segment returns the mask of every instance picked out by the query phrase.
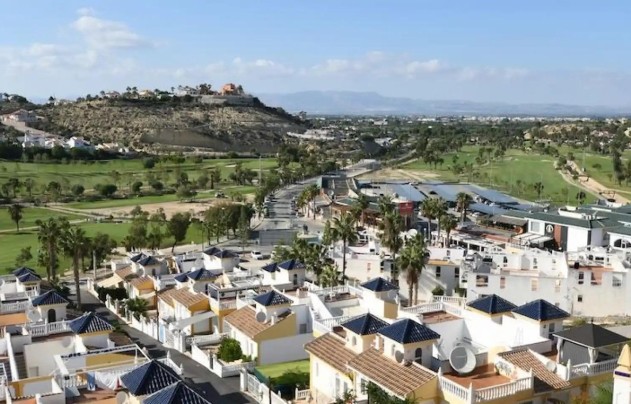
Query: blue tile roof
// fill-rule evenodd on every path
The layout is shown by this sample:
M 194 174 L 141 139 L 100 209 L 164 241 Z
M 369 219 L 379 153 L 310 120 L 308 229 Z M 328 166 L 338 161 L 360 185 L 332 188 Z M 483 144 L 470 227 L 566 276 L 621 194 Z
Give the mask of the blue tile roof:
M 158 264 L 158 260 L 155 257 L 151 256 L 146 256 L 137 261 L 138 264 L 144 266 L 154 265 Z
M 229 250 L 227 250 L 223 249 L 218 251 L 213 254 L 212 255 L 218 258 L 233 258 L 237 256 L 237 254 Z
M 482 297 L 468 303 L 466 305 L 470 307 L 488 314 L 495 314 L 509 312 L 516 308 L 517 306 L 499 296 L 493 294 L 486 296 Z
M 362 287 L 371 291 L 380 292 L 392 290 L 397 290 L 398 287 L 392 283 L 380 277 L 378 277 L 361 284 Z
M 107 331 L 112 331 L 113 329 L 112 325 L 104 319 L 98 315 L 93 312 L 90 312 L 69 322 L 69 326 L 72 331 L 76 334 L 81 334 L 98 332 Z
M 179 282 L 187 282 L 188 280 L 188 275 L 187 273 L 183 273 L 174 277 L 175 280 Z
M 122 383 L 133 395 L 138 396 L 152 394 L 182 380 L 171 367 L 156 360 L 153 360 L 125 374 L 120 378 Z
M 47 292 L 36 297 L 32 301 L 32 306 L 48 305 L 63 304 L 67 304 L 70 302 L 53 289 Z
M 138 261 L 147 257 L 147 255 L 143 253 L 139 253 L 139 254 L 133 256 L 129 259 L 133 262 L 138 262 Z
M 532 302 L 525 304 L 514 309 L 511 311 L 513 312 L 538 321 L 544 321 L 565 318 L 570 316 L 570 314 L 543 299 L 539 299 Z
M 33 269 L 28 267 L 20 267 L 16 269 L 11 273 L 15 276 L 18 277 L 19 277 L 25 274 L 30 273 L 35 273 L 37 272 Z
M 410 319 L 404 319 L 382 328 L 377 332 L 380 334 L 392 340 L 402 344 L 414 343 L 424 341 L 439 339 L 440 335 L 424 325 Z
M 209 255 L 213 255 L 218 252 L 222 250 L 216 247 L 212 246 L 213 247 L 209 247 L 204 250 L 203 251 L 204 254 Z
M 273 262 L 262 267 L 262 270 L 269 272 L 275 272 L 281 269 L 288 270 L 288 271 L 296 269 L 301 269 L 305 268 L 303 264 L 297 260 L 292 259 L 279 263 L 275 263 Z
M 369 313 L 350 320 L 340 325 L 344 327 L 358 335 L 367 335 L 374 334 L 382 328 L 389 325 L 387 322 Z
M 23 283 L 28 282 L 36 282 L 41 281 L 41 277 L 35 273 L 28 272 L 18 277 L 18 280 Z
M 193 280 L 200 280 L 211 279 L 217 277 L 210 271 L 206 269 L 202 268 L 186 273 L 187 277 Z
M 209 404 L 211 403 L 197 393 L 183 382 L 180 381 L 159 391 L 146 398 L 143 402 L 145 404 Z
M 292 301 L 288 298 L 282 294 L 274 290 L 257 296 L 252 300 L 264 306 L 273 306 L 277 305 L 290 304 Z

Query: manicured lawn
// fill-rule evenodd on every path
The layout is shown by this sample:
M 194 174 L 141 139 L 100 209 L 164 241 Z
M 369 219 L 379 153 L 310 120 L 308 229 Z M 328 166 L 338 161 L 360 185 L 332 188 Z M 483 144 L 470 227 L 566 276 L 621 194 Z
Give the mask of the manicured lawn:
M 229 176 L 234 170 L 235 163 L 240 162 L 244 168 L 266 171 L 277 167 L 276 159 L 221 159 L 205 159 L 200 163 L 196 163 L 189 159 L 179 165 L 172 163 L 158 162 L 153 169 L 148 170 L 143 167 L 142 159 L 133 159 L 131 160 L 120 160 L 98 161 L 91 164 L 86 164 L 72 161 L 67 164 L 49 163 L 28 163 L 0 161 L 0 183 L 5 183 L 9 178 L 16 177 L 23 181 L 28 178 L 32 179 L 36 185 L 32 191 L 33 194 L 38 194 L 42 186 L 52 181 L 56 181 L 69 190 L 74 184 L 81 184 L 87 189 L 93 189 L 96 184 L 114 183 L 122 190 L 128 190 L 130 184 L 136 181 L 147 183 L 147 174 L 152 173 L 155 178 L 166 183 L 174 183 L 179 172 L 186 173 L 191 181 L 196 180 L 205 169 L 219 168 L 222 175 L 222 186 L 225 181 L 229 185 Z M 27 190 L 21 189 L 21 195 L 27 195 Z M 113 175 L 114 171 L 118 172 L 119 176 Z
M 264 375 L 269 378 L 273 378 L 277 377 L 290 370 L 297 370 L 301 372 L 310 373 L 310 360 L 302 360 L 300 361 L 287 362 L 268 365 L 258 366 L 255 368 Z
M 441 156 L 445 162 L 435 168 L 428 165 L 420 159 L 405 165 L 400 168 L 411 170 L 419 170 L 419 174 L 423 176 L 423 172 L 435 174 L 437 178 L 450 181 L 467 181 L 505 192 L 514 196 L 533 201 L 539 198 L 533 186 L 536 182 L 541 182 L 545 186 L 540 198 L 559 203 L 574 202 L 579 188 L 564 181 L 560 174 L 554 168 L 554 157 L 530 153 L 526 153 L 519 150 L 508 150 L 503 159 L 479 166 L 474 161 L 479 152 L 477 147 L 468 146 L 458 153 L 448 153 Z M 454 154 L 458 156 L 457 161 L 462 165 L 465 161 L 473 164 L 474 172 L 457 175 L 452 171 Z M 592 196 L 588 196 L 588 202 L 594 200 Z
M 69 220 L 82 219 L 85 217 L 69 214 L 61 213 L 43 208 L 25 208 L 23 210 L 23 218 L 20 223 L 20 228 L 25 228 L 35 226 L 35 222 L 38 220 L 46 220 L 51 217 L 57 217 L 64 216 Z M 8 210 L 5 206 L 0 209 L 0 230 L 8 230 L 15 229 L 15 224 L 11 219 L 9 215 Z
M 26 264 L 26 265 L 38 270 L 42 277 L 45 273 L 45 268 L 37 266 L 37 256 L 39 245 L 37 238 L 37 232 L 34 230 L 17 233 L 0 233 L 0 272 L 9 272 L 15 268 L 15 258 L 23 247 L 31 246 L 31 252 L 34 258 Z M 85 230 L 87 236 L 91 237 L 100 232 L 107 234 L 119 242 L 126 236 L 129 230 L 131 223 L 101 223 L 89 222 L 78 225 Z M 202 238 L 201 227 L 194 223 L 189 228 L 186 239 L 182 244 L 200 243 Z M 60 263 L 60 272 L 64 271 L 70 267 L 70 259 L 63 257 Z M 170 238 L 163 241 L 163 247 L 169 247 L 173 244 Z

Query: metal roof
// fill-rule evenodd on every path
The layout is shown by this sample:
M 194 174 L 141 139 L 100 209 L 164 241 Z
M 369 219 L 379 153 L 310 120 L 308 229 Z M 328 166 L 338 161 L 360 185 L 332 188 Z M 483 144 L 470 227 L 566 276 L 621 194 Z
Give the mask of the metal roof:
M 491 206 L 481 203 L 471 203 L 468 209 L 471 211 L 482 213 L 488 215 L 499 215 L 508 211 L 499 206 Z
M 471 184 L 467 187 L 474 193 L 485 199 L 495 203 L 509 204 L 514 203 L 520 202 L 516 199 L 503 193 L 496 190 L 484 188 L 473 184 Z
M 597 348 L 609 346 L 628 342 L 629 338 L 616 333 L 596 324 L 590 323 L 582 326 L 571 328 L 567 330 L 552 334 L 558 337 L 590 348 Z
M 379 334 L 399 343 L 404 344 L 439 339 L 440 335 L 426 326 L 410 319 L 404 319 L 382 328 L 378 332 Z

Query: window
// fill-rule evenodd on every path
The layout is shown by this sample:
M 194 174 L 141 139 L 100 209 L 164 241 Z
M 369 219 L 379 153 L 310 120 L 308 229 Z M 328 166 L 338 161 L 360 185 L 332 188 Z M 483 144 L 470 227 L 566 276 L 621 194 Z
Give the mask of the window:
M 460 272 L 458 267 L 457 267 L 455 268 L 454 269 L 454 278 L 459 279 L 460 276 Z
M 352 336 L 351 341 L 352 346 L 356 346 L 357 342 L 357 340 L 356 336 Z
M 584 283 L 584 273 L 582 272 L 578 272 L 578 284 L 581 285 Z
M 367 389 L 368 383 L 364 378 L 360 379 L 360 392 L 363 394 L 367 394 Z
M 503 289 L 506 287 L 506 278 L 502 276 L 501 278 L 500 276 L 500 288 Z
M 395 347 L 393 343 L 391 346 L 391 351 L 390 349 L 391 356 L 394 356 L 395 354 Z
M 538 279 L 531 279 L 531 291 L 537 291 L 538 289 Z
M 534 233 L 539 233 L 541 229 L 541 222 L 533 221 L 531 221 L 530 224 L 530 231 Z
M 550 323 L 549 328 L 549 332 L 551 333 L 555 332 L 555 323 Z
M 577 302 L 581 303 L 582 301 L 583 303 L 583 297 L 582 295 L 578 295 L 577 298 Z
M 561 289 L 561 282 L 560 280 L 556 280 L 555 283 L 555 293 L 560 293 Z
M 435 270 L 435 274 L 436 278 L 440 278 L 441 276 L 441 267 L 439 266 L 437 266 Z
M 305 323 L 299 325 L 299 333 L 302 334 L 306 334 L 307 332 L 307 324 Z
M 618 287 L 622 286 L 622 280 L 618 277 L 614 276 L 612 279 L 612 286 L 614 287 Z
M 476 286 L 481 287 L 487 287 L 488 285 L 488 276 L 481 275 L 477 275 L 476 278 Z

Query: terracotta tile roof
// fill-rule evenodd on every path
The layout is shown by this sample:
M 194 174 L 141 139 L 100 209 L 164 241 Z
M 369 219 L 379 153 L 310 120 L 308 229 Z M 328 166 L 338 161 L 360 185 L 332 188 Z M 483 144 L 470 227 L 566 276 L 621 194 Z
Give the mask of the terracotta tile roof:
M 207 296 L 201 293 L 193 292 L 186 288 L 176 289 L 170 295 L 171 298 L 181 304 L 188 308 L 192 306 L 205 300 L 208 300 Z
M 357 356 L 349 362 L 348 367 L 353 369 L 367 377 L 373 382 L 399 396 L 403 397 L 417 389 L 436 377 L 436 374 L 415 363 L 408 365 L 399 364 L 383 355 L 374 348 L 370 348 Z
M 123 268 L 117 269 L 114 273 L 123 280 L 125 280 L 129 277 L 137 277 L 137 275 L 133 272 L 132 268 L 128 266 Z
M 257 321 L 255 318 L 256 310 L 251 306 L 246 306 L 231 313 L 223 319 L 228 323 L 249 337 L 252 338 L 259 333 L 265 330 L 271 326 L 271 322 L 262 323 Z
M 173 306 L 174 305 L 172 295 L 177 292 L 178 289 L 172 288 L 168 289 L 165 289 L 158 292 L 158 298 L 162 300 L 167 304 L 171 306 Z
M 130 285 L 135 288 L 139 290 L 149 289 L 153 289 L 154 285 L 152 279 L 146 276 L 136 278 L 130 281 Z
M 535 378 L 535 390 L 540 391 L 555 389 L 563 389 L 572 386 L 569 382 L 562 379 L 553 372 L 547 369 L 545 365 L 531 352 L 528 350 L 514 350 L 516 351 L 511 351 L 500 353 L 499 356 L 526 372 L 530 371 L 531 369 Z
M 345 342 L 341 339 L 329 333 L 319 337 L 305 345 L 305 350 L 339 371 L 344 373 L 348 373 L 347 365 L 356 355 L 356 353 L 345 347 Z

